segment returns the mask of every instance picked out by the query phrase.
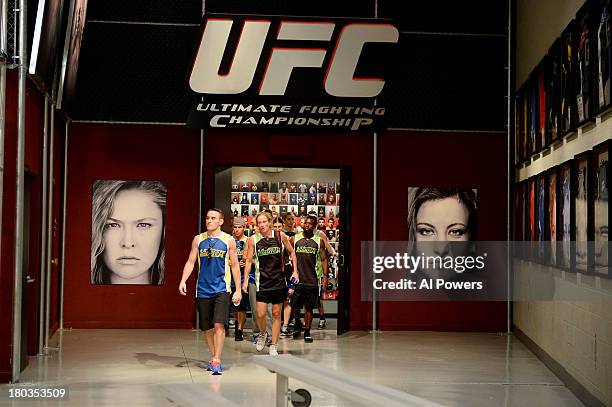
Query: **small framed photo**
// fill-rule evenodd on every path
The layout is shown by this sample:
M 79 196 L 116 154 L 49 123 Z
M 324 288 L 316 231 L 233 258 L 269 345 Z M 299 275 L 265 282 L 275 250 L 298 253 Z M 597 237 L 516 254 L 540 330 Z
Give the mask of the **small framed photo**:
M 574 262 L 576 271 L 584 273 L 588 273 L 592 264 L 589 247 L 589 241 L 593 241 L 593 221 L 592 176 L 592 151 L 587 151 L 574 157 L 574 199 L 575 211 L 574 215 L 575 239 Z
M 288 205 L 289 203 L 289 193 L 280 193 L 280 205 Z

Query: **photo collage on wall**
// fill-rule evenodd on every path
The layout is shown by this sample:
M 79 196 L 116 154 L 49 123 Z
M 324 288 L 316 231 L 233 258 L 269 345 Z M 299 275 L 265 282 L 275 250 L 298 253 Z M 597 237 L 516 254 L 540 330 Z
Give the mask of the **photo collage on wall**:
M 610 84 L 612 80 L 611 64 L 612 58 L 612 21 L 610 17 L 612 0 L 587 0 L 570 23 L 550 47 L 548 53 L 536 67 L 515 94 L 515 130 L 514 143 L 515 165 L 519 166 L 530 160 L 532 156 L 547 148 L 567 135 L 575 132 L 577 128 L 595 120 L 596 116 L 609 110 L 612 106 Z
M 609 154 L 611 141 L 606 141 L 562 164 L 551 168 L 516 185 L 514 189 L 515 239 L 536 242 L 556 242 L 531 245 L 532 249 L 520 254 L 529 260 L 557 267 L 564 270 L 612 278 L 608 256 L 609 236 L 608 232 L 610 213 L 608 181 L 610 177 Z
M 339 183 L 333 182 L 315 182 L 311 180 L 302 182 L 268 181 L 232 181 L 230 202 L 233 216 L 243 217 L 248 225 L 245 233 L 249 236 L 255 233 L 255 216 L 264 209 L 271 209 L 273 217 L 282 216 L 288 212 L 294 213 L 296 217 L 296 228 L 301 229 L 302 223 L 307 215 L 313 215 L 318 218 L 317 229 L 325 234 L 330 244 L 338 254 L 340 248 L 339 209 L 341 204 L 340 187 Z M 337 293 L 338 255 L 328 257 L 330 287 L 324 292 L 324 299 L 336 299 Z

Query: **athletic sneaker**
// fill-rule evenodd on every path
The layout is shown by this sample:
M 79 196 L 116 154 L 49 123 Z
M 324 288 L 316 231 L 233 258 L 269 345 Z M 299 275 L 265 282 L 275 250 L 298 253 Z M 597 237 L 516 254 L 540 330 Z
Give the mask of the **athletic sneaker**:
M 278 345 L 270 345 L 269 351 L 269 355 L 273 356 L 278 355 L 277 346 Z
M 236 330 L 235 337 L 235 341 L 242 341 L 244 340 L 243 335 L 243 330 Z
M 265 333 L 260 333 L 257 338 L 256 347 L 257 352 L 261 352 L 265 347 L 266 344 L 266 340 L 268 336 L 267 332 L 263 332 Z
M 291 335 L 291 331 L 290 331 L 288 326 L 287 325 L 283 325 L 281 328 L 281 335 L 284 336 L 289 336 Z
M 208 371 L 212 371 L 212 369 L 213 359 L 209 360 L 206 366 L 206 370 Z
M 212 362 L 211 368 L 213 376 L 214 375 L 221 375 L 222 373 L 222 369 L 221 362 L 219 361 L 215 362 Z
M 320 319 L 318 326 L 318 329 L 325 329 L 326 327 L 326 320 L 324 319 Z
M 292 335 L 293 339 L 297 339 L 299 338 L 301 334 L 301 330 L 295 330 Z
M 313 341 L 313 339 L 310 333 L 310 330 L 306 330 L 304 333 L 304 341 L 307 343 L 312 343 Z

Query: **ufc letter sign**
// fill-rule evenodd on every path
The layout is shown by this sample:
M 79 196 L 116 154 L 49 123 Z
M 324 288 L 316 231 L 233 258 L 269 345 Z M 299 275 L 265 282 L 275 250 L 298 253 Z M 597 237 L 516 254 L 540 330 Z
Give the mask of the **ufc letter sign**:
M 259 96 L 282 96 L 286 94 L 288 85 L 296 68 L 318 69 L 321 73 L 322 87 L 326 94 L 336 97 L 373 98 L 380 94 L 385 84 L 384 79 L 375 77 L 355 77 L 365 44 L 384 43 L 398 43 L 399 35 L 397 28 L 389 23 L 352 21 L 345 22 L 318 20 L 280 19 L 280 21 L 263 17 L 256 19 L 246 16 L 237 37 L 234 27 L 235 41 L 231 42 L 232 26 L 240 24 L 233 18 L 218 18 L 208 17 L 205 21 L 201 40 L 189 80 L 190 88 L 198 94 L 240 94 L 254 88 Z M 226 49 L 233 50 L 228 69 L 220 74 Z M 305 42 L 313 47 L 304 47 Z

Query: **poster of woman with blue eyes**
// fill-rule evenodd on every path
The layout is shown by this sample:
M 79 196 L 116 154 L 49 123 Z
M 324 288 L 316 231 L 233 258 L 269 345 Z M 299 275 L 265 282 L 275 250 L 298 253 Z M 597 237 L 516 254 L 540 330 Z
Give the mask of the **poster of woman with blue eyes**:
M 164 272 L 165 246 L 164 241 L 166 217 L 166 186 L 160 181 L 140 181 L 96 180 L 93 185 L 92 213 L 91 284 L 127 284 L 160 285 L 164 283 Z

